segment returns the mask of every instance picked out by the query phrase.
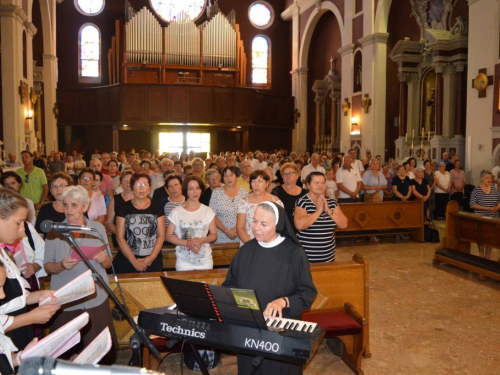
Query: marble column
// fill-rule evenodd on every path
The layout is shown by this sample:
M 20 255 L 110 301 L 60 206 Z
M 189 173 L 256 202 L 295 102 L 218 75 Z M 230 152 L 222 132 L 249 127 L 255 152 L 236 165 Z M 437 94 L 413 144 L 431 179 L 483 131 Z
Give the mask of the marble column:
M 338 114 L 337 110 L 338 106 L 339 94 L 331 93 L 332 104 L 331 113 L 331 143 L 334 145 L 337 139 L 337 124 L 338 118 L 337 120 Z
M 465 62 L 459 62 L 454 64 L 457 72 L 457 88 L 456 92 L 455 123 L 455 136 L 465 136 L 465 125 L 466 103 L 466 97 L 465 80 L 466 82 Z
M 320 136 L 321 116 L 321 107 L 322 99 L 318 98 L 315 98 L 316 107 L 316 111 L 315 136 L 315 144 L 316 146 L 319 142 Z
M 436 115 L 435 124 L 436 124 L 435 135 L 439 136 L 443 136 L 443 76 L 445 65 L 440 63 L 436 63 L 435 66 L 435 117 Z
M 295 98 L 295 109 L 297 109 L 300 114 L 292 135 L 292 147 L 294 151 L 306 150 L 307 140 L 307 97 L 308 93 L 307 84 L 307 68 L 299 68 L 291 71 L 290 73 L 292 77 L 292 94 Z
M 399 72 L 398 77 L 400 84 L 399 107 L 399 136 L 404 137 L 407 131 L 407 114 L 408 96 L 408 92 L 407 75 Z

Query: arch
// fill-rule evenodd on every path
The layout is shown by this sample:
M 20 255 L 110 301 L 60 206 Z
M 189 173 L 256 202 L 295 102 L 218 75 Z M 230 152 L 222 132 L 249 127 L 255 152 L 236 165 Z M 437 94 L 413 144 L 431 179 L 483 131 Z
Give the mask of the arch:
M 53 16 L 52 18 L 53 10 L 55 13 L 55 6 L 52 6 L 50 0 L 41 0 L 39 1 L 41 17 L 42 25 L 43 47 L 43 54 L 55 56 L 56 55 L 55 46 L 55 28 L 53 22 Z
M 317 24 L 322 15 L 329 11 L 331 11 L 335 16 L 339 24 L 339 29 L 343 46 L 347 44 L 347 41 L 345 39 L 344 27 L 344 23 L 340 12 L 336 5 L 330 2 L 321 2 L 321 8 L 317 11 L 313 11 L 306 24 L 304 34 L 301 42 L 299 56 L 299 68 L 307 68 L 308 57 L 309 53 L 310 45 L 313 34 Z
M 101 33 L 98 27 L 92 23 L 85 23 L 80 29 L 78 35 L 78 43 L 79 47 L 78 52 L 78 62 L 79 82 L 84 83 L 101 83 Z
M 497 166 L 498 164 L 497 165 L 500 155 L 500 142 L 494 149 L 492 153 L 492 157 L 491 162 L 493 166 Z
M 266 35 L 258 34 L 252 40 L 252 85 L 261 85 L 270 86 L 271 79 L 270 75 L 271 69 L 270 70 L 271 64 L 271 43 L 270 39 Z M 254 43 L 260 40 L 265 41 L 267 46 L 267 60 L 265 78 L 265 84 L 263 79 L 260 80 L 260 82 L 254 82 L 254 70 L 256 69 L 260 70 L 264 70 L 263 65 L 259 67 L 254 65 L 254 60 L 256 57 L 254 54 Z M 264 51 L 259 51 L 262 52 Z
M 357 93 L 362 91 L 361 73 L 362 71 L 363 52 L 361 48 L 358 48 L 354 50 L 353 55 L 353 67 L 352 74 L 353 72 L 352 81 L 353 92 Z
M 387 29 L 390 9 L 391 8 L 392 0 L 379 0 L 376 11 L 375 18 L 375 26 L 374 31 L 380 33 L 387 33 Z

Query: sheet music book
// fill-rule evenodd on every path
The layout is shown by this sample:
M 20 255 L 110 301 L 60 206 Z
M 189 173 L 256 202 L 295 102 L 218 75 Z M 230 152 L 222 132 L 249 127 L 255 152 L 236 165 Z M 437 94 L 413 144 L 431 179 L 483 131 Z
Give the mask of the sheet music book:
M 257 294 L 252 290 L 229 288 L 209 284 L 202 282 L 196 282 L 163 277 L 160 277 L 173 299 L 177 305 L 178 310 L 187 315 L 199 318 L 208 319 L 214 319 L 220 322 L 228 323 L 267 330 L 267 328 L 260 305 Z
M 95 365 L 109 352 L 112 346 L 112 340 L 110 332 L 108 326 L 73 360 L 73 363 L 82 364 L 82 365 L 87 364 Z
M 102 245 L 98 246 L 80 246 L 80 249 L 85 256 L 88 260 L 92 260 L 96 255 L 103 251 L 106 246 L 107 245 Z M 83 260 L 79 254 L 73 249 L 70 254 L 69 258 L 72 260 L 76 260 L 81 261 Z
M 80 331 L 89 321 L 89 314 L 86 311 L 79 316 L 44 338 L 38 342 L 32 347 L 26 350 L 20 354 L 21 360 L 31 357 L 47 357 L 56 358 L 80 342 Z
M 68 283 L 53 293 L 56 298 L 55 303 L 57 305 L 62 305 L 85 297 L 94 293 L 95 291 L 95 283 L 92 274 L 92 270 L 88 270 L 79 276 Z M 50 298 L 46 298 L 40 302 L 39 306 L 47 305 L 53 303 L 53 300 Z

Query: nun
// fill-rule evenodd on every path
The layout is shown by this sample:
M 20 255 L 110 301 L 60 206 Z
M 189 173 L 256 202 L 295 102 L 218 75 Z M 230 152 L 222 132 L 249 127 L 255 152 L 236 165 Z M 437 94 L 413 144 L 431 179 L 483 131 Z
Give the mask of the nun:
M 252 225 L 254 238 L 243 245 L 233 259 L 229 268 L 226 279 L 222 286 L 231 288 L 250 289 L 256 291 L 265 318 L 281 317 L 295 319 L 300 319 L 303 311 L 310 308 L 317 294 L 316 288 L 313 283 L 308 259 L 293 231 L 283 208 L 270 201 L 259 203 L 255 210 Z M 301 365 L 293 364 L 265 359 L 260 366 L 255 374 L 302 374 L 303 370 Z M 253 369 L 252 361 L 253 357 L 239 354 L 238 359 L 238 374 L 249 374 Z

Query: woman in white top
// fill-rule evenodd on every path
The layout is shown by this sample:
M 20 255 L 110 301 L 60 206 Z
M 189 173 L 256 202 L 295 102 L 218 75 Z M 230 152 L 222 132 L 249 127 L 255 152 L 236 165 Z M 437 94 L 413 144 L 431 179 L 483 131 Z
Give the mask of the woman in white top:
M 79 185 L 86 189 L 89 195 L 91 202 L 87 212 L 89 220 L 98 222 L 104 225 L 106 216 L 106 207 L 104 198 L 97 187 L 97 192 L 93 190 L 95 177 L 95 173 L 93 169 L 86 168 L 79 174 L 78 185 Z
M 435 219 L 440 220 L 445 219 L 445 213 L 447 204 L 449 199 L 449 195 L 451 192 L 451 182 L 450 173 L 446 171 L 446 165 L 443 161 L 439 165 L 439 169 L 434 173 L 434 177 L 436 181 L 436 184 L 434 188 L 435 196 L 435 206 L 434 215 Z
M 183 195 L 187 198 L 184 203 L 174 208 L 168 217 L 169 221 L 166 236 L 166 240 L 176 246 L 176 271 L 208 269 L 213 269 L 213 264 L 212 251 L 210 246 L 217 238 L 217 233 L 215 221 L 215 213 L 211 208 L 200 203 L 200 199 L 205 189 L 205 186 L 199 177 L 193 176 L 187 176 L 183 183 Z
M 283 203 L 274 195 L 267 192 L 270 181 L 269 175 L 262 170 L 256 170 L 250 175 L 249 182 L 252 191 L 246 198 L 240 199 L 237 211 L 236 231 L 240 239 L 240 243 L 243 244 L 254 238 L 252 231 L 252 224 L 254 212 L 258 204 L 268 200 L 276 203 L 283 207 Z
M 66 173 L 71 176 L 74 176 L 75 174 L 75 168 L 73 158 L 72 156 L 68 156 L 67 158 L 67 162 L 65 163 L 66 167 Z

